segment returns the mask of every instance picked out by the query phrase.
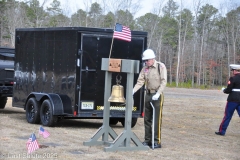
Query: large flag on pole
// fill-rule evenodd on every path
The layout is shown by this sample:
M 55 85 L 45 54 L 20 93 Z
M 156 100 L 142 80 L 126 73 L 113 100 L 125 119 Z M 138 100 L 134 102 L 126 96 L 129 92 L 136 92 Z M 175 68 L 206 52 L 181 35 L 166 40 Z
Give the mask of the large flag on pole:
M 40 126 L 39 130 L 39 134 L 43 136 L 45 138 L 49 137 L 50 133 L 41 126 Z
M 129 28 L 118 23 L 116 23 L 113 36 L 114 38 L 124 40 L 130 42 L 131 40 L 131 30 Z
M 39 147 L 38 143 L 36 139 L 36 137 L 34 133 L 33 132 L 28 140 L 26 145 L 27 145 L 28 154 L 29 154 L 38 149 L 39 149 Z

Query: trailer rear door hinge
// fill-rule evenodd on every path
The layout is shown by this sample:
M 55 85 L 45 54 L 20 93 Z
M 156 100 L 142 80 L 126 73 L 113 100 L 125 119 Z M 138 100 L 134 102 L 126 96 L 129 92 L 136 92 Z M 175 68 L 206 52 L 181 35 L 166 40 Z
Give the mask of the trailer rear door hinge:
M 80 48 L 78 51 L 78 55 L 81 55 L 83 52 Z

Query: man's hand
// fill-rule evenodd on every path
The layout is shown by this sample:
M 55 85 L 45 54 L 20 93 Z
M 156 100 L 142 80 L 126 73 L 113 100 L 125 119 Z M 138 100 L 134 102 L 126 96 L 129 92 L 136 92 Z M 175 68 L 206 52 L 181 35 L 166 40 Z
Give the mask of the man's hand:
M 161 94 L 157 93 L 152 97 L 152 100 L 158 100 L 158 99 L 160 95 Z
M 221 90 L 224 91 L 225 88 L 223 86 Z

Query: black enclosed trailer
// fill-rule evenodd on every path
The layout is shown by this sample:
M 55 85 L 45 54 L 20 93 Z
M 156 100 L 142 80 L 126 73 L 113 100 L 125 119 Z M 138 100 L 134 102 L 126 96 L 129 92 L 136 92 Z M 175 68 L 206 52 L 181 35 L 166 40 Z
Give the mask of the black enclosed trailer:
M 14 68 L 14 58 L 15 52 L 14 48 L 0 47 L 0 109 L 4 109 L 6 105 L 8 97 L 12 97 L 13 87 Z
M 15 47 L 16 51 L 15 60 L 15 69 L 13 95 L 13 106 L 26 109 L 26 118 L 29 123 L 41 123 L 46 126 L 53 126 L 58 119 L 63 118 L 67 118 L 98 119 L 103 118 L 104 102 L 104 86 L 105 72 L 101 70 L 101 62 L 102 58 L 109 58 L 113 34 L 113 29 L 76 27 L 67 27 L 62 28 L 27 28 L 16 29 L 16 38 Z M 142 52 L 146 49 L 147 43 L 147 33 L 139 31 L 131 31 L 132 38 L 131 42 L 114 39 L 111 52 L 111 58 L 137 60 L 141 61 Z M 116 124 L 119 120 L 124 126 L 124 120 L 125 108 L 124 104 L 114 103 L 110 103 L 110 124 Z M 134 103 L 132 115 L 132 127 L 136 124 L 137 118 L 142 117 L 144 100 L 143 97 L 143 89 L 134 95 Z M 116 78 L 118 75 L 122 77 L 121 84 L 125 89 L 126 86 L 127 76 L 123 73 L 112 72 L 112 84 L 116 84 Z M 134 83 L 137 81 L 138 73 L 134 77 Z M 139 68 L 143 68 L 141 62 Z

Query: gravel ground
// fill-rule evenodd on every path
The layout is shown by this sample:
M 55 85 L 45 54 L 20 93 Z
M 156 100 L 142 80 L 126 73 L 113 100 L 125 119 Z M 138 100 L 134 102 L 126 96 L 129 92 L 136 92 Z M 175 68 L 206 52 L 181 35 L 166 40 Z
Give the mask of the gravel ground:
M 92 146 L 84 146 L 83 142 L 88 141 L 102 125 L 102 120 L 96 119 L 64 120 L 60 122 L 54 127 L 44 127 L 51 135 L 45 139 L 38 135 L 39 124 L 34 125 L 26 122 L 24 109 L 15 108 L 11 106 L 11 98 L 9 98 L 6 108 L 0 111 L 0 159 L 48 159 L 71 160 L 75 159 L 92 160 L 131 160 L 146 159 L 157 160 L 157 159 L 170 160 L 240 160 L 240 119 L 237 113 L 235 112 L 225 136 L 218 136 L 213 133 L 217 130 L 222 119 L 226 102 L 227 95 L 218 90 L 205 90 L 193 89 L 171 88 L 166 88 L 163 113 L 162 132 L 162 148 L 154 150 L 150 149 L 142 151 L 123 151 L 105 152 L 103 148 L 108 147 L 102 145 Z M 36 134 L 38 142 L 41 148 L 37 150 L 31 155 L 27 155 L 26 143 L 32 132 Z M 140 141 L 143 141 L 144 134 L 143 119 L 138 119 L 137 125 L 132 130 L 136 135 Z M 123 133 L 124 129 L 120 123 L 111 127 L 118 135 Z

